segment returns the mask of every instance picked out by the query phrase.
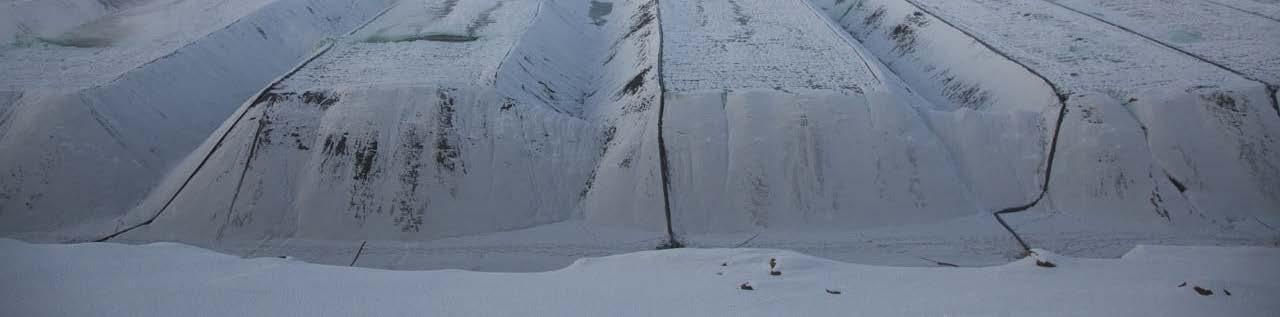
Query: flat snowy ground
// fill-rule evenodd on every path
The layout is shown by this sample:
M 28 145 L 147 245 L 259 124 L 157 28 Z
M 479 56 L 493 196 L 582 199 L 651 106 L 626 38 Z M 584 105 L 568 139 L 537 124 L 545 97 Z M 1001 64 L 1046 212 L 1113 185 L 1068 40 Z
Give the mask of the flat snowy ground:
M 1174 247 L 1140 246 L 1118 259 L 1078 259 L 1046 253 L 998 266 L 979 268 L 909 268 L 849 264 L 779 250 L 757 249 L 685 249 L 639 252 L 607 257 L 582 259 L 562 270 L 539 273 L 487 273 L 453 270 L 429 271 L 393 271 L 320 265 L 279 258 L 246 259 L 179 244 L 124 245 L 105 243 L 42 245 L 2 239 L 0 252 L 9 256 L 0 265 L 0 316 L 201 316 L 264 316 L 479 315 L 594 316 L 639 315 L 703 316 L 710 315 L 1008 315 L 1277 316 L 1280 312 L 1280 249 L 1245 247 Z M 776 258 L 781 276 L 769 276 L 768 259 Z M 1047 260 L 1057 266 L 1050 268 L 1037 266 L 1036 260 Z M 754 290 L 739 290 L 741 283 L 750 283 Z M 1199 295 L 1196 286 L 1213 294 Z

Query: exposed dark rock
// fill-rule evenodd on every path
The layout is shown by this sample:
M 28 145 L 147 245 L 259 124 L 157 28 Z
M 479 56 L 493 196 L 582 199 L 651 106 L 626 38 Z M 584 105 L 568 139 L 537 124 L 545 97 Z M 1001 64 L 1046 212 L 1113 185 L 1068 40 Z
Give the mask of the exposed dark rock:
M 358 180 L 364 180 L 368 179 L 377 155 L 378 145 L 377 140 L 372 140 L 365 146 L 355 152 L 355 174 L 354 178 Z
M 339 98 L 324 92 L 307 91 L 302 94 L 302 101 L 307 104 L 312 104 L 320 106 L 322 110 L 326 109 L 339 101 Z
M 1213 295 L 1213 291 L 1203 288 L 1199 286 L 1194 286 L 1193 289 L 1200 295 L 1204 296 L 1208 296 Z
M 635 76 L 625 84 L 622 90 L 617 94 L 618 96 L 627 95 L 636 95 L 643 86 L 645 82 L 645 78 L 647 74 L 651 69 L 651 67 L 647 67 Z

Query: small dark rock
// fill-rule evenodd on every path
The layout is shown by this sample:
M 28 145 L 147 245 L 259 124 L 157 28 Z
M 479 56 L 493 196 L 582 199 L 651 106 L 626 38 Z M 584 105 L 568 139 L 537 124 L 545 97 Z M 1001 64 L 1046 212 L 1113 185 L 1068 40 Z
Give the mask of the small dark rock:
M 716 275 L 723 275 L 723 272 L 717 272 Z
M 745 283 L 743 283 L 738 286 L 740 290 L 754 290 L 754 287 L 749 284 L 749 282 Z
M 842 292 L 838 290 L 826 289 L 826 293 L 834 295 L 838 295 L 842 294 Z
M 1233 295 L 1228 290 L 1224 288 L 1223 291 L 1224 294 L 1228 296 L 1229 296 Z
M 782 272 L 778 271 L 770 271 L 770 275 L 773 276 L 781 276 L 782 274 Z
M 1206 296 L 1212 295 L 1213 293 L 1212 291 L 1198 286 L 1194 286 L 1193 288 L 1199 295 Z
M 1049 268 L 1053 268 L 1057 265 L 1053 263 L 1048 261 L 1042 260 L 1036 260 L 1036 265 L 1042 267 Z
M 1188 284 L 1185 282 L 1183 282 L 1176 287 L 1184 287 Z
M 727 266 L 727 262 L 725 262 L 720 265 L 723 267 Z

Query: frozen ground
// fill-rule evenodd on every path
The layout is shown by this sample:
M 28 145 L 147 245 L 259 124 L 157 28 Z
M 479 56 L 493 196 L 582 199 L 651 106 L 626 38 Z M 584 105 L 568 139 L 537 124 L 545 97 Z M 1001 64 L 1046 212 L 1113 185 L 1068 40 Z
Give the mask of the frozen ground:
M 978 268 L 900 268 L 843 263 L 785 251 L 766 249 L 687 249 L 641 252 L 579 260 L 564 269 L 539 273 L 485 273 L 455 270 L 427 271 L 391 271 L 310 264 L 295 259 L 234 257 L 180 244 L 161 243 L 136 246 L 113 244 L 39 245 L 0 239 L 0 251 L 11 256 L 0 265 L 0 314 L 15 316 L 140 316 L 163 315 L 212 316 L 237 315 L 305 316 L 328 315 L 468 315 L 592 316 L 711 315 L 758 316 L 801 315 L 937 315 L 1246 316 L 1280 315 L 1280 275 L 1273 268 L 1280 264 L 1280 250 L 1267 248 L 1235 247 L 1139 247 L 1117 259 L 1079 259 L 1037 250 L 1037 255 L 997 266 Z M 776 259 L 778 276 L 770 276 L 769 260 Z M 1052 263 L 1055 267 L 1039 267 L 1037 260 Z M 739 289 L 745 282 L 752 290 Z M 1199 295 L 1197 288 L 1212 295 Z

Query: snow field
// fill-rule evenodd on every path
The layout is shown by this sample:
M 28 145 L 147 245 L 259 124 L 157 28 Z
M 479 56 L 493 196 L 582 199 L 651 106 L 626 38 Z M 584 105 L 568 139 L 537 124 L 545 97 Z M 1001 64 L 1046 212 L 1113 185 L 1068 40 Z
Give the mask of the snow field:
M 266 315 L 402 315 L 429 312 L 434 315 L 751 315 L 841 315 L 853 312 L 880 315 L 972 314 L 979 315 L 1057 315 L 1061 314 L 1195 316 L 1218 314 L 1238 316 L 1267 316 L 1280 312 L 1273 295 L 1280 291 L 1280 276 L 1271 268 L 1280 262 L 1280 254 L 1271 248 L 1139 247 L 1118 259 L 1077 259 L 1037 250 L 1038 255 L 1003 265 L 980 268 L 911 268 L 872 266 L 844 263 L 779 250 L 757 249 L 686 249 L 642 252 L 579 260 L 564 269 L 540 273 L 483 273 L 455 270 L 427 271 L 395 271 L 327 266 L 276 258 L 243 259 L 180 244 L 160 243 L 138 246 L 110 244 L 37 245 L 3 239 L 0 251 L 19 256 L 0 264 L 0 311 L 7 315 Z M 780 276 L 768 275 L 770 259 L 775 259 Z M 1057 267 L 1047 268 L 1035 265 L 1036 260 L 1047 260 Z M 1196 294 L 1195 286 L 1214 292 L 1209 297 Z M 741 283 L 750 283 L 754 290 L 739 290 Z

